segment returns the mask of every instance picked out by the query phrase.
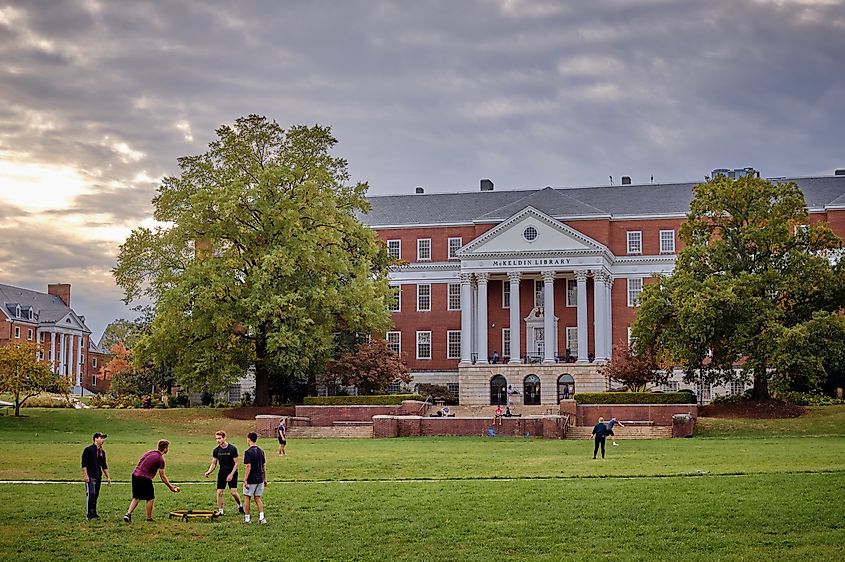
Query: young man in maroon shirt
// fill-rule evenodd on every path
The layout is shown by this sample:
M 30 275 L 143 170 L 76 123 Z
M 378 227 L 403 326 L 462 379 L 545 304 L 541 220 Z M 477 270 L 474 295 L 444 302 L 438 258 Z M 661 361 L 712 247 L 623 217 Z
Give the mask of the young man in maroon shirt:
M 171 484 L 166 475 L 164 469 L 165 465 L 164 456 L 169 450 L 169 440 L 159 440 L 156 450 L 151 450 L 144 454 L 132 474 L 132 492 L 133 498 L 130 503 L 128 510 L 123 519 L 126 523 L 131 523 L 132 513 L 142 499 L 146 501 L 146 520 L 151 522 L 155 496 L 153 484 L 153 479 L 157 471 L 161 479 L 173 493 L 179 492 L 179 488 Z

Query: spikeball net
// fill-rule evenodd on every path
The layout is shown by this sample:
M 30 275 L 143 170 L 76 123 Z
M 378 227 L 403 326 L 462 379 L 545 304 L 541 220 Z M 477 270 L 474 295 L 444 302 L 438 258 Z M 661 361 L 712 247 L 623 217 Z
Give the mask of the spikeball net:
M 181 509 L 177 510 L 171 511 L 169 515 L 170 519 L 180 519 L 185 522 L 195 519 L 209 519 L 215 522 L 219 517 L 217 510 L 199 509 L 196 510 L 192 509 Z

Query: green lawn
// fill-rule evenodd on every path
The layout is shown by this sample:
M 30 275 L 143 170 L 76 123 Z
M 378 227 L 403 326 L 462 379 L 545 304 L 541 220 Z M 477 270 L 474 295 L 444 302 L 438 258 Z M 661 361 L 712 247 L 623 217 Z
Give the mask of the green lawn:
M 27 418 L 0 417 L 0 480 L 66 480 L 79 478 L 79 455 L 96 429 L 110 434 L 105 444 L 116 485 L 104 488 L 100 502 L 101 522 L 85 522 L 82 484 L 0 484 L 0 560 L 99 559 L 203 560 L 253 559 L 258 560 L 609 560 L 840 560 L 845 558 L 845 407 L 818 408 L 795 420 L 702 420 L 696 439 L 621 442 L 621 447 L 609 447 L 606 461 L 593 461 L 591 442 L 511 438 L 431 438 L 372 440 L 290 440 L 288 458 L 277 457 L 273 440 L 260 440 L 268 454 L 269 486 L 265 496 L 270 525 L 244 527 L 230 510 L 221 522 L 196 521 L 185 523 L 165 519 L 168 509 L 213 507 L 213 484 L 203 479 L 216 428 L 228 430 L 241 450 L 252 423 L 222 418 L 220 410 L 25 410 Z M 157 522 L 125 524 L 119 520 L 129 501 L 129 476 L 137 459 L 161 437 L 173 441 L 166 471 L 184 490 L 176 496 L 157 483 Z

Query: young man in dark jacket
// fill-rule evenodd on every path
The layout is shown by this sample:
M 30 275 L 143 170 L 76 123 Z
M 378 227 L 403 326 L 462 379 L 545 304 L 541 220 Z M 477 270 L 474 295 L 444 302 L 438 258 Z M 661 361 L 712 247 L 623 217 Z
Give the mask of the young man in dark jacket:
M 83 480 L 86 484 L 87 506 L 87 519 L 90 520 L 98 518 L 97 507 L 97 502 L 102 481 L 102 476 L 105 475 L 109 486 L 112 482 L 109 473 L 106 458 L 106 454 L 102 446 L 107 435 L 96 431 L 93 436 L 93 443 L 83 450 L 81 461 L 81 465 Z
M 605 442 L 608 431 L 607 426 L 605 425 L 603 417 L 599 417 L 598 422 L 594 427 L 591 434 L 594 436 L 595 444 L 594 448 L 593 459 L 596 459 L 596 457 L 599 447 L 601 447 L 602 458 L 605 459 Z

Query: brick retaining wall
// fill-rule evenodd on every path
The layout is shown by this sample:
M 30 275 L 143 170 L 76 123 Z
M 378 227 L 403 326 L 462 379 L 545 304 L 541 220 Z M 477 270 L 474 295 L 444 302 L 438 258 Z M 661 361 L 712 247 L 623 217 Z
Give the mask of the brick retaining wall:
M 604 417 L 606 421 L 614 417 L 623 422 L 628 421 L 650 421 L 659 426 L 672 426 L 674 414 L 688 414 L 694 418 L 698 418 L 698 405 L 692 404 L 578 404 L 577 409 L 577 426 L 591 426 L 597 423 L 599 417 Z M 562 401 L 560 410 L 564 411 L 564 406 Z

